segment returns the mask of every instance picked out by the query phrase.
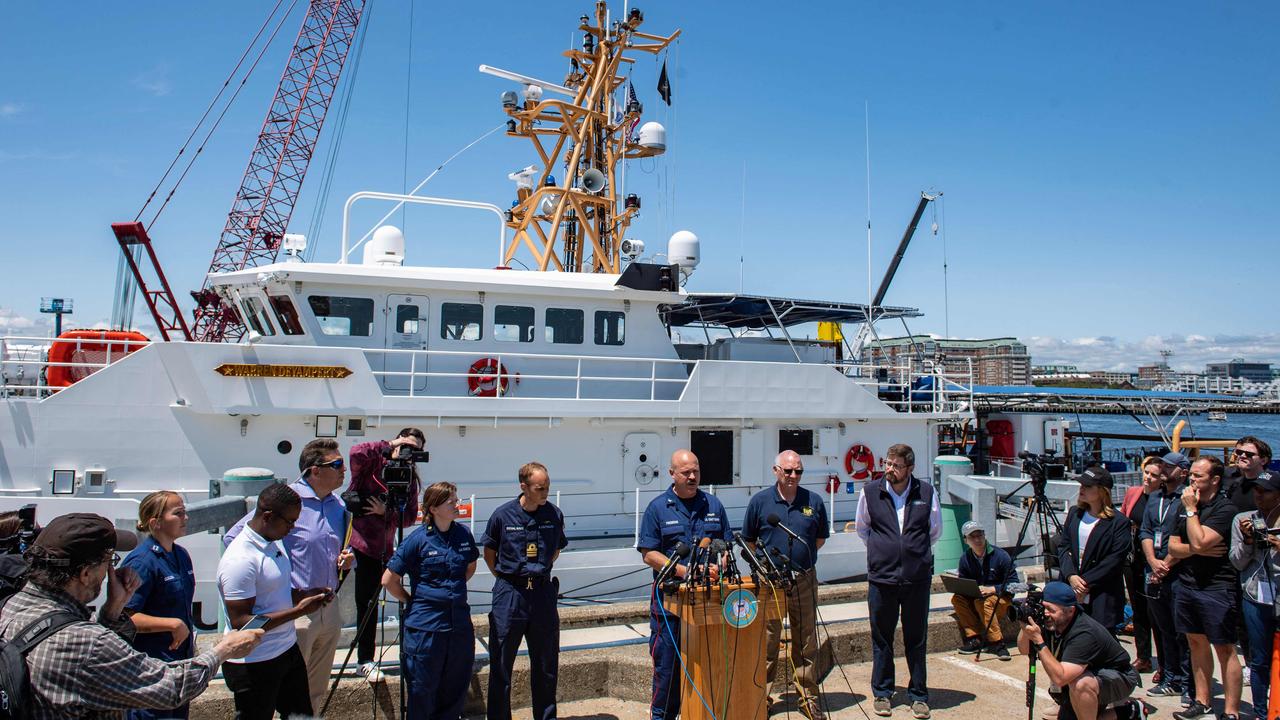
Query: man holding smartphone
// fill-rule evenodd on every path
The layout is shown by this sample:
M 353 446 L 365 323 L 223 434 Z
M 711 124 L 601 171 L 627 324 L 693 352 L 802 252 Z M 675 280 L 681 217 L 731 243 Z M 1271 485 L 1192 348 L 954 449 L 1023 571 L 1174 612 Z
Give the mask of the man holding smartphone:
M 297 618 L 294 622 L 298 645 L 307 668 L 309 690 L 313 708 L 321 707 L 324 699 L 342 624 L 339 606 L 331 601 L 339 583 L 338 572 L 351 568 L 355 555 L 344 544 L 349 515 L 338 492 L 345 482 L 345 464 L 337 442 L 331 439 L 316 439 L 308 443 L 299 454 L 300 478 L 288 486 L 301 498 L 301 510 L 297 520 L 282 541 L 290 561 L 290 585 L 294 604 L 311 595 L 324 595 L 328 598 L 317 612 Z M 251 516 L 247 516 L 225 536 L 228 543 L 237 536 Z
M 267 618 L 261 629 L 265 631 L 260 646 L 241 660 L 228 660 L 222 667 L 228 689 L 233 691 L 237 720 L 270 720 L 277 712 L 283 717 L 313 714 L 306 664 L 299 646 L 294 620 L 321 611 L 333 597 L 332 589 L 323 588 L 294 594 L 290 581 L 292 569 L 289 554 L 281 542 L 295 526 L 302 510 L 302 500 L 297 492 L 282 483 L 266 487 L 259 496 L 253 516 L 241 529 L 227 548 L 218 566 L 217 581 L 229 625 L 236 628 L 246 627 L 259 615 Z

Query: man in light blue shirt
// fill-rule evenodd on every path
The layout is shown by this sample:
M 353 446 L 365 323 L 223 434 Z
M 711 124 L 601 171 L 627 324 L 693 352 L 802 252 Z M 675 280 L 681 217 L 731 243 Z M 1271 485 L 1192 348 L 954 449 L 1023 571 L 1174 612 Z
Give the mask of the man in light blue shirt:
M 338 572 L 350 569 L 355 555 L 344 546 L 349 515 L 336 491 L 345 483 L 345 466 L 338 444 L 333 439 L 317 439 L 307 444 L 299 455 L 301 477 L 289 486 L 301 497 L 302 508 L 297 521 L 283 541 L 291 563 L 290 580 L 294 602 L 319 592 L 335 592 L 339 584 Z M 342 624 L 338 602 L 328 602 L 320 611 L 295 619 L 298 643 L 307 666 L 309 690 L 313 707 L 318 711 L 322 705 Z M 224 536 L 224 545 L 229 545 L 252 516 L 252 511 Z

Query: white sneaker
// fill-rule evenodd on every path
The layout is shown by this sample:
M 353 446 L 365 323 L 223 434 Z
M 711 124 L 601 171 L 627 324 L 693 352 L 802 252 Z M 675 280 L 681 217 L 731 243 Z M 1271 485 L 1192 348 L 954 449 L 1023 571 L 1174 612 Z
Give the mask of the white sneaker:
M 378 668 L 376 664 L 372 662 L 368 662 L 359 666 L 357 673 L 365 678 L 368 683 L 373 684 L 381 683 L 385 682 L 385 676 Z

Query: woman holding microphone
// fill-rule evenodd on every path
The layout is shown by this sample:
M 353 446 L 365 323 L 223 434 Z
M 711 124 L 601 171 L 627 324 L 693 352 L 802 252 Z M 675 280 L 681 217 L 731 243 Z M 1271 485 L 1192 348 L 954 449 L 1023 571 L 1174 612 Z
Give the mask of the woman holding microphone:
M 467 582 L 474 574 L 479 553 L 472 534 L 465 526 L 454 521 L 459 517 L 457 489 L 451 482 L 437 482 L 423 492 L 424 523 L 404 540 L 388 563 L 382 578 L 382 586 L 403 605 L 404 626 L 401 652 L 408 698 L 406 717 L 423 720 L 458 720 L 462 714 L 473 666 L 475 638 L 467 598 Z M 410 579 L 410 589 L 406 590 L 401 582 L 406 573 Z

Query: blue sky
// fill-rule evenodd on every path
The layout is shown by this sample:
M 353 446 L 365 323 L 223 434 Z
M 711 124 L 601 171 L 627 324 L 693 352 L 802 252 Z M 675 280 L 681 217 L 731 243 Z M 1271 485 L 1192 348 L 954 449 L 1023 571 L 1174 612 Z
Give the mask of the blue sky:
M 1280 161 L 1280 90 L 1273 76 L 1280 5 L 1273 3 L 703 3 L 641 2 L 649 32 L 685 31 L 668 59 L 676 103 L 670 110 L 655 96 L 656 63 L 642 59 L 632 71 L 647 117 L 667 124 L 671 150 L 663 160 L 632 164 L 627 187 L 643 196 L 645 212 L 631 234 L 660 249 L 672 230 L 690 228 L 703 239 L 703 263 L 689 288 L 702 291 L 737 290 L 739 245 L 746 292 L 866 301 L 864 102 L 871 107 L 873 270 L 876 284 L 923 188 L 944 191 L 937 238 L 928 212 L 886 301 L 923 309 L 912 330 L 963 337 L 1018 336 L 1032 347 L 1034 361 L 1130 368 L 1169 346 L 1175 365 L 1190 368 L 1232 355 L 1280 362 L 1280 334 L 1268 299 L 1280 232 L 1268 211 Z M 213 3 L 17 4 L 8 10 L 10 32 L 0 50 L 0 233 L 8 269 L 0 286 L 0 329 L 40 331 L 37 303 L 43 294 L 75 297 L 77 325 L 108 317 L 117 254 L 108 223 L 131 219 L 269 10 L 270 2 Z M 416 4 L 401 1 L 371 0 L 365 45 L 317 246 L 317 260 L 336 256 L 342 202 L 352 191 L 403 189 L 406 152 L 410 187 L 464 145 L 504 120 L 497 95 L 513 85 L 475 72 L 481 62 L 560 81 L 564 50 L 589 2 Z M 152 233 L 170 280 L 181 293 L 200 284 L 301 15 L 298 8 Z M 491 219 L 451 211 L 410 211 L 405 224 L 413 264 L 486 266 L 494 261 Z M 507 204 L 513 195 L 506 173 L 535 161 L 527 141 L 497 134 L 454 161 L 421 192 Z M 311 232 L 332 121 L 290 227 Z M 943 295 L 942 234 L 947 244 L 949 304 Z

